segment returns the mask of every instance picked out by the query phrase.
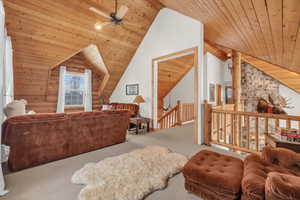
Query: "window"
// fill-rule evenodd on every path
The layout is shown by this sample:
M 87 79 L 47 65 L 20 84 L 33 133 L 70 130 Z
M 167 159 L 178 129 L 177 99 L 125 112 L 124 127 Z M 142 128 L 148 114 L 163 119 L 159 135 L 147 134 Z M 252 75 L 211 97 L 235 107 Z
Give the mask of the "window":
M 85 76 L 83 75 L 67 73 L 64 75 L 65 93 L 65 106 L 84 106 L 85 85 Z

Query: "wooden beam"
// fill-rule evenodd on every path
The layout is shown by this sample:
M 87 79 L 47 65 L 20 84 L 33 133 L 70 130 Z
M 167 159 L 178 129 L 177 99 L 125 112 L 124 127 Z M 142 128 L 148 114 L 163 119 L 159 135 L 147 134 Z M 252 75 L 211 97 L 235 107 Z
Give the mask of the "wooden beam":
M 233 51 L 232 54 L 232 82 L 233 94 L 233 98 L 235 106 L 234 107 L 235 111 L 238 111 L 239 105 L 241 102 L 241 53 L 237 52 L 238 51 Z
M 204 53 L 207 53 L 208 52 L 219 58 L 220 60 L 225 61 L 228 59 L 227 53 L 219 49 L 211 43 L 210 43 L 206 41 L 205 40 L 204 47 Z

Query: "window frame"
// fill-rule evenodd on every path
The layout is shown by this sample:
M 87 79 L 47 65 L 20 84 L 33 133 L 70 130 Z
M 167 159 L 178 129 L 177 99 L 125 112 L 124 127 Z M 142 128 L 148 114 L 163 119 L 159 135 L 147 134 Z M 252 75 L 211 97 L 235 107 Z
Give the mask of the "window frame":
M 83 88 L 85 88 L 81 91 L 83 91 L 83 100 L 81 105 L 67 105 L 65 104 L 66 102 L 66 95 L 65 97 L 66 93 L 67 89 L 66 90 L 66 85 L 65 85 L 64 86 L 65 90 L 64 88 L 64 107 L 67 108 L 81 108 L 85 106 L 85 102 L 86 88 L 85 83 L 86 85 L 86 80 L 85 80 L 86 78 L 84 73 L 68 71 L 66 71 L 66 73 L 64 75 L 64 84 L 65 84 L 65 77 L 67 75 L 69 75 L 81 77 L 83 78 L 84 82 Z M 79 90 L 75 90 L 73 91 L 77 91 Z

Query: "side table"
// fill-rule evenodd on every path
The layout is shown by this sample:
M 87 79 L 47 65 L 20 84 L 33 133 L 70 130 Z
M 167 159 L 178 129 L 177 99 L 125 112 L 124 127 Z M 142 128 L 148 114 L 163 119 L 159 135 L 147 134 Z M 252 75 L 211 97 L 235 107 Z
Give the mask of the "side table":
M 140 129 L 144 123 L 145 124 L 147 125 L 147 132 L 151 131 L 150 130 L 150 125 L 151 119 L 149 118 L 139 117 L 135 117 L 137 118 L 130 118 L 130 123 L 135 124 L 136 128 L 136 134 L 138 134 Z

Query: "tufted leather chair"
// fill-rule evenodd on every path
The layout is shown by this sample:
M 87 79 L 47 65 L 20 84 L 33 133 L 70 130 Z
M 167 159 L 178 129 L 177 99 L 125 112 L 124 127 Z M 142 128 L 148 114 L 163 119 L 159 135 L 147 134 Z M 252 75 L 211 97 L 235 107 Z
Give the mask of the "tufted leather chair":
M 242 182 L 242 189 L 243 191 L 242 200 L 300 200 L 300 155 L 292 151 L 287 149 L 279 148 L 265 147 L 263 151 L 261 156 L 256 154 L 252 154 L 246 157 L 244 161 L 244 176 Z

